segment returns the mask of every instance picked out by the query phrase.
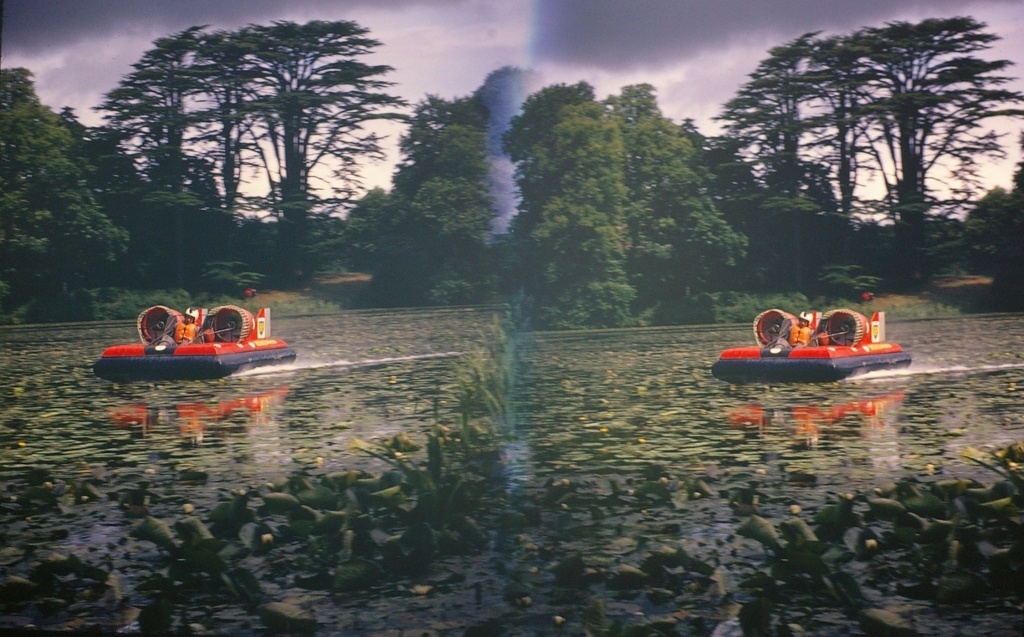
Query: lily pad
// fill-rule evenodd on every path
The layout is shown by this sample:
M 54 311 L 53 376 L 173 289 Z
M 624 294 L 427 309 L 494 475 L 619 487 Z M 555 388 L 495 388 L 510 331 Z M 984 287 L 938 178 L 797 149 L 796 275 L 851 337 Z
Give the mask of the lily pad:
M 379 579 L 381 575 L 380 569 L 376 564 L 362 559 L 355 559 L 339 565 L 336 570 L 333 585 L 334 590 L 338 592 L 349 592 L 367 589 L 373 586 Z
M 169 526 L 161 520 L 151 516 L 147 516 L 132 528 L 131 535 L 139 539 L 150 541 L 165 549 L 170 549 L 174 548 L 175 544 L 174 536 Z
M 317 627 L 316 619 L 311 613 L 293 604 L 285 602 L 272 602 L 259 607 L 259 614 L 265 626 L 273 630 L 306 633 L 315 631 Z
M 606 583 L 606 587 L 611 590 L 632 590 L 641 588 L 646 584 L 649 579 L 647 574 L 638 568 L 628 565 L 622 565 L 612 573 Z
M 860 626 L 869 637 L 918 637 L 919 634 L 908 621 L 896 614 L 882 609 L 867 609 L 861 613 Z
M 767 520 L 756 515 L 750 515 L 737 531 L 737 534 L 754 540 L 760 543 L 767 548 L 777 550 L 780 546 L 778 533 L 772 523 Z
M 886 521 L 893 521 L 907 510 L 903 504 L 896 500 L 885 498 L 869 498 L 867 501 L 870 511 L 875 518 Z
M 978 598 L 983 594 L 986 588 L 985 582 L 972 573 L 961 571 L 946 575 L 938 581 L 936 589 L 936 602 L 942 604 L 951 604 L 968 602 Z

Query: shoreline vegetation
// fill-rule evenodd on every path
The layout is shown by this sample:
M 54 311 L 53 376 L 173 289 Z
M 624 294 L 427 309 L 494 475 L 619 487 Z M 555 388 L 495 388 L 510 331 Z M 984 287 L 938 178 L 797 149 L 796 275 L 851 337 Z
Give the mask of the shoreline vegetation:
M 346 273 L 316 278 L 309 286 L 297 289 L 259 291 L 255 298 L 241 299 L 227 295 L 191 294 L 184 290 L 130 290 L 115 288 L 88 290 L 50 300 L 36 300 L 20 307 L 8 314 L 0 314 L 0 326 L 116 320 L 134 320 L 144 308 L 159 304 L 181 309 L 192 306 L 238 305 L 252 311 L 269 306 L 277 317 L 302 314 L 329 314 L 353 310 L 395 310 L 361 305 L 359 298 L 370 282 L 371 276 L 360 273 Z M 631 327 L 669 325 L 746 323 L 764 309 L 776 307 L 790 312 L 845 307 L 870 315 L 873 311 L 885 311 L 889 319 L 947 317 L 991 311 L 986 299 L 993 279 L 983 276 L 937 278 L 917 294 L 877 293 L 871 301 L 829 297 L 809 297 L 801 293 L 758 294 L 742 292 L 705 293 L 686 297 L 670 311 L 643 313 Z
M 371 63 L 382 43 L 355 21 L 278 22 L 226 31 L 200 25 L 158 38 L 97 106 L 104 123 L 87 127 L 69 107 L 57 112 L 39 100 L 31 69 L 0 69 L 0 312 L 8 323 L 128 318 L 157 298 L 176 306 L 222 302 L 249 288 L 282 290 L 278 312 L 323 311 L 338 307 L 478 306 L 523 293 L 538 329 L 606 328 L 747 320 L 766 304 L 792 309 L 839 299 L 848 307 L 866 291 L 929 296 L 944 276 L 991 276 L 986 305 L 993 311 L 1024 311 L 1024 164 L 1018 165 L 1011 187 L 982 190 L 981 176 L 991 160 L 1009 152 L 1000 135 L 985 129 L 993 118 L 1022 118 L 1023 93 L 1006 88 L 1013 61 L 978 56 L 1000 38 L 984 24 L 965 16 L 892 23 L 841 34 L 808 34 L 771 48 L 716 118 L 722 134 L 706 135 L 691 119 L 666 116 L 655 85 L 637 82 L 603 96 L 587 81 L 536 87 L 530 70 L 495 68 L 471 94 L 444 98 L 429 93 L 414 104 L 396 96 L 389 66 Z M 365 188 L 358 167 L 381 156 L 381 139 L 366 127 L 380 118 L 404 123 L 389 188 Z M 924 303 L 889 298 L 893 316 L 945 315 L 974 309 L 943 298 Z M 363 287 L 352 299 L 330 298 L 343 289 Z
M 517 439 L 516 388 L 528 344 L 525 333 L 496 318 L 480 347 L 457 363 L 444 393 L 434 399 L 432 425 L 425 432 L 350 443 L 353 455 L 343 468 L 326 468 L 321 459 L 264 484 L 230 484 L 198 467 L 174 465 L 95 467 L 89 474 L 39 466 L 5 478 L 0 606 L 8 627 L 179 634 L 333 633 L 385 635 L 399 626 L 423 635 L 461 634 L 467 637 L 584 633 L 593 637 L 674 637 L 690 635 L 822 635 L 862 631 L 868 635 L 961 634 L 982 624 L 999 634 L 1019 624 L 1024 548 L 1019 515 L 1024 489 L 1024 445 L 1017 443 L 990 454 L 967 448 L 961 456 L 992 479 L 984 483 L 942 466 L 909 467 L 901 480 L 854 492 L 818 493 L 815 474 L 779 465 L 714 467 L 652 465 L 623 475 L 510 476 L 504 450 Z M 60 542 L 76 529 L 76 520 L 89 520 L 109 530 L 107 543 L 81 555 L 62 553 Z

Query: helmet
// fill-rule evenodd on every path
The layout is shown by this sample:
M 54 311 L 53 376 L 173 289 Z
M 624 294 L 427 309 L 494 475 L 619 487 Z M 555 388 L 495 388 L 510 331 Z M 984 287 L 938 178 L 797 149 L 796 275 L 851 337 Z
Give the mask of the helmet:
M 799 316 L 800 320 L 805 320 L 809 322 L 812 322 L 813 318 L 813 313 L 811 312 L 802 312 Z
M 198 320 L 200 314 L 198 309 L 189 308 L 185 311 L 185 315 L 194 318 L 192 319 Z

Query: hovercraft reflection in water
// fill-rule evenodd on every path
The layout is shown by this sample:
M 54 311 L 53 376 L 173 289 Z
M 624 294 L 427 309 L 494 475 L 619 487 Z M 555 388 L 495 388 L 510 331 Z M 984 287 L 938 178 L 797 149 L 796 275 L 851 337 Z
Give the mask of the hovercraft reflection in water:
M 255 317 L 242 307 L 227 305 L 210 310 L 200 309 L 190 315 L 197 316 L 198 333 L 194 339 L 178 344 L 174 337 L 183 320 L 182 313 L 164 306 L 153 306 L 138 316 L 137 327 L 142 344 L 118 345 L 107 348 L 93 366 L 95 376 L 111 381 L 126 382 L 145 380 L 193 380 L 222 378 L 234 373 L 264 366 L 291 363 L 297 356 L 284 340 L 271 338 L 270 309 L 262 308 Z
M 816 446 L 822 434 L 832 427 L 841 425 L 856 424 L 860 426 L 859 435 L 870 435 L 871 430 L 880 430 L 886 428 L 886 411 L 904 401 L 903 391 L 895 393 L 834 406 L 801 405 L 775 409 L 756 404 L 727 409 L 725 414 L 730 427 L 734 429 L 744 429 L 748 427 L 756 427 L 760 433 L 766 433 L 770 428 L 780 426 L 785 427 L 792 426 L 794 437 L 801 439 L 812 447 Z
M 119 429 L 127 429 L 146 437 L 153 433 L 154 426 L 161 424 L 177 425 L 181 435 L 190 439 L 193 444 L 201 443 L 208 429 L 215 425 L 221 425 L 230 420 L 234 426 L 239 419 L 234 416 L 242 416 L 243 422 L 239 430 L 246 430 L 250 426 L 259 426 L 266 423 L 271 407 L 284 403 L 290 387 L 286 385 L 270 391 L 255 394 L 230 401 L 213 404 L 197 403 L 179 404 L 170 409 L 139 403 L 108 411 L 111 422 Z
M 755 346 L 726 349 L 710 370 L 716 378 L 735 383 L 762 382 L 831 382 L 873 371 L 899 369 L 910 365 L 912 358 L 897 344 L 885 342 L 885 312 L 875 312 L 870 322 L 862 315 L 849 309 L 832 310 L 822 315 L 816 312 L 810 313 L 811 342 L 806 346 L 791 346 L 787 338 L 798 319 L 783 310 L 772 309 L 761 313 L 754 321 Z

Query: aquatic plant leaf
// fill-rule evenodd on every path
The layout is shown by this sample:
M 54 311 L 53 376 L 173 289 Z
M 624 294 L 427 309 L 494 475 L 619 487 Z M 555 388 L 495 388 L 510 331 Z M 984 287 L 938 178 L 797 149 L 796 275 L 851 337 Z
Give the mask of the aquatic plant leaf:
M 658 482 L 644 482 L 636 488 L 635 493 L 638 498 L 644 498 L 655 501 L 668 502 L 671 498 L 671 494 L 666 486 Z
M 859 606 L 863 601 L 863 595 L 860 587 L 855 578 L 846 572 L 841 571 L 837 571 L 828 575 L 822 579 L 827 581 L 832 585 L 832 589 L 840 600 L 845 602 L 849 605 L 855 607 Z
M 647 582 L 649 578 L 648 574 L 641 570 L 630 565 L 620 565 L 610 576 L 606 582 L 606 587 L 610 590 L 631 590 L 642 588 Z
M 325 535 L 334 534 L 344 527 L 347 517 L 345 511 L 326 511 L 315 523 L 312 531 L 314 534 Z
M 773 606 L 771 599 L 760 597 L 742 605 L 738 618 L 744 637 L 766 637 L 770 636 L 771 613 Z
M 919 634 L 908 621 L 896 614 L 882 609 L 867 609 L 860 614 L 860 626 L 869 637 L 918 637 Z
M 25 507 L 37 506 L 54 507 L 57 505 L 57 498 L 53 491 L 43 486 L 30 486 L 25 489 L 18 495 L 18 503 Z
M 189 516 L 175 523 L 174 528 L 179 538 L 185 545 L 192 546 L 204 541 L 214 540 L 214 536 L 200 519 L 196 517 Z
M 304 504 L 290 512 L 290 520 L 307 520 L 312 522 L 316 522 L 323 517 L 323 514 L 307 505 Z
M 396 509 L 407 510 L 408 504 L 408 499 L 401 486 L 396 486 L 371 493 L 372 497 L 389 507 Z
M 357 558 L 339 565 L 335 571 L 333 587 L 336 592 L 349 592 L 361 590 L 372 587 L 377 582 L 381 575 L 380 568 L 372 562 Z
M 315 617 L 309 612 L 293 604 L 285 602 L 272 602 L 259 607 L 259 614 L 265 626 L 270 629 L 279 631 L 307 633 L 316 631 L 317 625 Z
M 767 520 L 756 515 L 750 515 L 736 531 L 737 534 L 754 540 L 760 543 L 767 548 L 774 550 L 780 549 L 779 536 L 773 524 Z
M 259 581 L 253 573 L 247 569 L 239 567 L 232 570 L 226 573 L 221 573 L 221 577 L 230 592 L 248 603 L 252 603 L 259 599 L 262 594 L 261 586 Z
M 925 543 L 931 543 L 944 542 L 955 529 L 955 523 L 944 520 L 934 520 L 919 533 L 918 541 Z
M 291 494 L 283 493 L 268 493 L 263 495 L 264 504 L 260 508 L 260 512 L 264 514 L 287 514 L 299 507 L 301 503 L 299 499 Z
M 293 495 L 303 504 L 316 509 L 332 509 L 336 507 L 338 498 L 337 494 L 328 487 L 320 485 L 309 489 L 298 491 Z
M 936 586 L 936 602 L 942 604 L 966 603 L 982 596 L 986 589 L 986 584 L 981 578 L 971 572 L 959 571 L 941 577 Z
M 963 493 L 974 484 L 970 481 L 961 479 L 951 479 L 949 480 L 942 480 L 933 484 L 933 490 L 938 495 L 944 495 L 948 500 L 963 494 Z
M 818 576 L 828 573 L 828 568 L 818 553 L 814 551 L 799 549 L 801 550 L 787 548 L 785 552 L 786 558 L 796 572 Z
M 454 528 L 465 541 L 475 546 L 481 546 L 486 544 L 488 540 L 486 534 L 472 517 L 468 516 L 464 516 L 455 521 Z
M 208 573 L 212 575 L 216 575 L 226 570 L 227 566 L 223 559 L 214 551 L 207 548 L 197 547 L 182 547 L 177 552 L 176 557 L 191 569 Z
M 161 520 L 151 516 L 146 516 L 143 520 L 134 526 L 130 535 L 139 539 L 150 541 L 165 549 L 170 549 L 174 548 L 175 544 L 174 536 L 169 526 Z
M 598 598 L 586 607 L 582 614 L 582 624 L 586 637 L 609 637 L 609 627 L 606 618 L 606 605 L 603 598 Z
M 174 607 L 171 601 L 163 597 L 159 597 L 153 602 L 143 608 L 138 617 L 139 626 L 143 634 L 150 635 L 162 634 L 168 632 L 171 626 L 173 615 Z
M 815 533 L 803 519 L 794 517 L 784 521 L 779 525 L 782 532 L 788 543 L 801 547 L 807 545 L 812 544 L 819 545 L 820 541 Z
M 869 498 L 867 501 L 870 511 L 875 518 L 886 521 L 893 521 L 899 516 L 907 510 L 903 504 L 896 500 L 885 498 Z
M 1018 511 L 1013 498 L 1009 497 L 987 502 L 981 505 L 982 509 L 992 515 L 997 517 L 1008 518 L 1015 517 Z
M 404 453 L 414 452 L 420 449 L 420 446 L 413 441 L 405 431 L 398 433 L 386 442 L 385 445 L 396 451 Z
M 941 499 L 930 493 L 923 493 L 923 494 L 903 499 L 902 504 L 911 512 L 923 517 L 942 518 L 946 517 L 946 505 Z
M 79 489 L 79 495 L 88 497 L 90 501 L 96 502 L 105 501 L 106 497 L 92 482 L 84 482 Z

